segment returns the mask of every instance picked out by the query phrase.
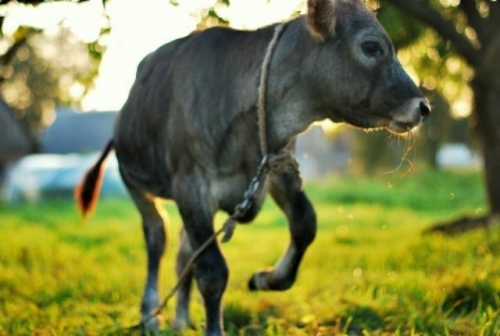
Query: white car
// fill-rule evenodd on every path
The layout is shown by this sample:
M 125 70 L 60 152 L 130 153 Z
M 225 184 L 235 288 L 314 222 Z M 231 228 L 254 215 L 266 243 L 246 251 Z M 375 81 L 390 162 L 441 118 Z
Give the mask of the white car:
M 53 154 L 35 154 L 26 156 L 21 159 L 8 170 L 6 177 L 3 194 L 3 198 L 9 202 L 29 201 L 34 202 L 52 198 L 72 198 L 74 189 L 81 179 L 87 170 L 95 161 L 99 153 L 92 154 L 67 154 L 63 155 Z M 122 197 L 128 196 L 120 176 L 116 157 L 113 156 L 108 160 L 101 193 L 101 197 L 107 197 L 111 196 Z

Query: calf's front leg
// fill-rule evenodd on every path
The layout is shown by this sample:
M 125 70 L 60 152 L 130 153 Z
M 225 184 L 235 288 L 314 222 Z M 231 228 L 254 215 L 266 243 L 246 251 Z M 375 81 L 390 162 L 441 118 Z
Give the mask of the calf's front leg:
M 174 184 L 174 196 L 184 223 L 184 228 L 193 252 L 197 250 L 214 235 L 213 222 L 213 217 L 216 210 L 215 203 L 207 192 L 209 189 L 204 179 L 199 174 L 191 173 L 176 177 Z M 193 274 L 204 301 L 206 320 L 205 335 L 218 336 L 223 334 L 222 311 L 222 297 L 226 287 L 228 276 L 228 270 L 227 265 L 215 239 L 195 260 Z
M 285 290 L 291 287 L 295 281 L 300 263 L 308 246 L 311 244 L 315 237 L 316 231 L 316 215 L 313 206 L 301 188 L 301 179 L 293 174 L 284 173 L 279 175 L 271 175 L 270 182 L 270 193 L 277 204 L 284 212 L 288 220 L 291 239 L 289 246 L 285 253 L 273 269 L 259 272 L 253 275 L 249 282 L 249 290 Z

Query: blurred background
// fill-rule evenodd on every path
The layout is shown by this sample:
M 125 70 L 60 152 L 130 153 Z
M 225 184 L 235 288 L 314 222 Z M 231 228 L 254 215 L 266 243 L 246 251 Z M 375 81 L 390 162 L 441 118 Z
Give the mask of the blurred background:
M 308 195 L 315 206 L 320 234 L 306 255 L 293 292 L 248 294 L 245 283 L 254 271 L 277 260 L 287 244 L 286 219 L 272 202 L 266 202 L 255 226 L 240 226 L 230 244 L 220 244 L 232 271 L 225 300 L 225 324 L 229 335 L 500 335 L 500 54 L 500 0 L 365 0 L 393 39 L 399 61 L 431 101 L 433 113 L 419 131 L 402 138 L 382 131 L 368 133 L 349 126 L 324 122 L 314 125 L 298 139 L 297 152 Z M 114 121 L 131 88 L 139 61 L 158 46 L 194 31 L 218 24 L 249 30 L 306 13 L 306 0 L 0 0 L 0 335 L 133 335 L 128 327 L 138 322 L 139 298 L 143 290 L 145 255 L 139 215 L 126 194 L 119 176 L 115 157 L 108 161 L 101 202 L 95 215 L 83 226 L 72 199 L 73 189 L 111 135 Z M 164 204 L 173 224 L 169 250 L 177 250 L 182 221 L 174 203 Z M 175 258 L 167 257 L 161 275 L 161 292 L 166 293 L 175 285 Z M 194 295 L 192 309 L 196 335 L 204 328 L 203 299 Z M 173 309 L 164 310 L 166 335 L 175 334 L 168 326 Z M 221 225 L 227 216 L 217 213 L 214 225 Z M 492 229 L 457 235 L 476 227 Z M 436 231 L 455 235 L 429 234 Z
M 242 29 L 252 29 L 299 15 L 306 12 L 306 0 L 128 0 L 40 1 L 0 1 L 0 185 L 3 202 L 37 201 L 47 198 L 71 196 L 73 188 L 111 135 L 116 114 L 125 100 L 134 79 L 137 64 L 147 54 L 164 43 L 195 30 L 217 25 L 225 25 Z M 495 116 L 500 108 L 498 67 L 491 60 L 500 59 L 500 44 L 496 26 L 500 25 L 500 7 L 496 1 L 425 0 L 417 1 L 391 0 L 366 0 L 366 4 L 374 11 L 393 39 L 398 56 L 404 67 L 427 95 L 433 107 L 432 117 L 417 133 L 403 139 L 383 131 L 367 133 L 348 126 L 325 122 L 315 125 L 298 139 L 297 154 L 305 180 L 317 180 L 333 175 L 369 174 L 374 175 L 394 174 L 403 175 L 416 169 L 447 170 L 479 170 L 485 172 L 491 209 L 495 211 L 500 209 L 500 188 L 495 168 L 495 155 L 500 149 L 500 118 Z M 108 165 L 102 196 L 127 197 L 117 171 L 116 159 Z

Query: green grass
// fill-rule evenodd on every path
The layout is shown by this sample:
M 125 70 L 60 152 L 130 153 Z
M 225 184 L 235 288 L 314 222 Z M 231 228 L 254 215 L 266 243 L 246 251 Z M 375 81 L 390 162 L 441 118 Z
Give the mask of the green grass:
M 263 211 L 252 225 L 238 226 L 233 239 L 222 247 L 231 271 L 225 299 L 225 325 L 229 335 L 335 335 L 339 334 L 380 335 L 500 335 L 500 232 L 497 227 L 468 233 L 460 236 L 422 235 L 423 230 L 436 222 L 449 220 L 464 214 L 481 215 L 486 211 L 481 178 L 478 173 L 449 173 L 425 171 L 401 177 L 392 175 L 373 178 L 347 177 L 331 178 L 328 182 L 306 183 L 306 189 L 317 209 L 319 230 L 317 238 L 303 261 L 297 282 L 289 291 L 277 293 L 265 292 L 251 293 L 246 290 L 247 280 L 254 271 L 273 265 L 289 243 L 285 219 L 270 201 L 265 204 Z M 139 322 L 139 302 L 145 278 L 145 251 L 138 214 L 129 201 L 103 200 L 94 216 L 83 226 L 71 201 L 50 202 L 33 205 L 0 205 L 0 335 L 67 335 L 138 334 L 125 328 Z M 178 244 L 180 220 L 174 204 L 166 204 L 171 220 L 169 249 L 162 266 L 161 283 L 162 294 L 168 292 L 174 284 L 174 257 Z M 188 331 L 188 335 L 201 335 L 204 321 L 201 298 L 197 292 L 193 295 L 192 316 L 198 330 Z M 163 313 L 163 334 L 172 335 L 169 324 L 173 316 L 173 303 Z M 217 226 L 226 218 L 220 213 L 217 217 Z

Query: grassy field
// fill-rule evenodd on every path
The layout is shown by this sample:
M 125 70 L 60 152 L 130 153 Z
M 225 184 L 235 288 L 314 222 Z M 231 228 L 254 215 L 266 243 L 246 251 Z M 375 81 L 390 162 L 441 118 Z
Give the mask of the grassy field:
M 371 179 L 350 177 L 332 178 L 326 183 L 307 183 L 306 188 L 317 209 L 319 233 L 304 260 L 295 286 L 288 291 L 279 293 L 249 293 L 246 288 L 247 280 L 254 271 L 273 265 L 289 242 L 285 219 L 270 201 L 266 203 L 263 211 L 252 225 L 238 227 L 231 242 L 222 246 L 232 272 L 225 298 L 225 325 L 229 335 L 500 335 L 500 232 L 497 227 L 468 233 L 460 236 L 422 235 L 423 230 L 437 222 L 453 219 L 463 214 L 474 215 L 485 214 L 485 203 L 480 175 L 472 173 L 443 173 L 424 171 L 401 177 L 396 174 Z M 29 205 L 0 205 L 0 335 L 75 335 L 138 334 L 126 328 L 139 320 L 139 302 L 145 278 L 145 251 L 138 215 L 129 201 L 103 200 L 92 218 L 83 227 L 71 201 L 63 201 Z M 181 221 L 174 205 L 166 204 L 171 220 L 169 249 L 163 263 L 161 287 L 164 294 L 174 285 L 173 267 Z M 195 291 L 192 312 L 197 328 L 185 334 L 202 335 L 203 317 L 201 298 Z M 171 302 L 163 314 L 164 324 L 162 334 L 173 335 L 169 327 L 173 311 Z M 217 226 L 226 218 L 221 214 L 217 218 Z

